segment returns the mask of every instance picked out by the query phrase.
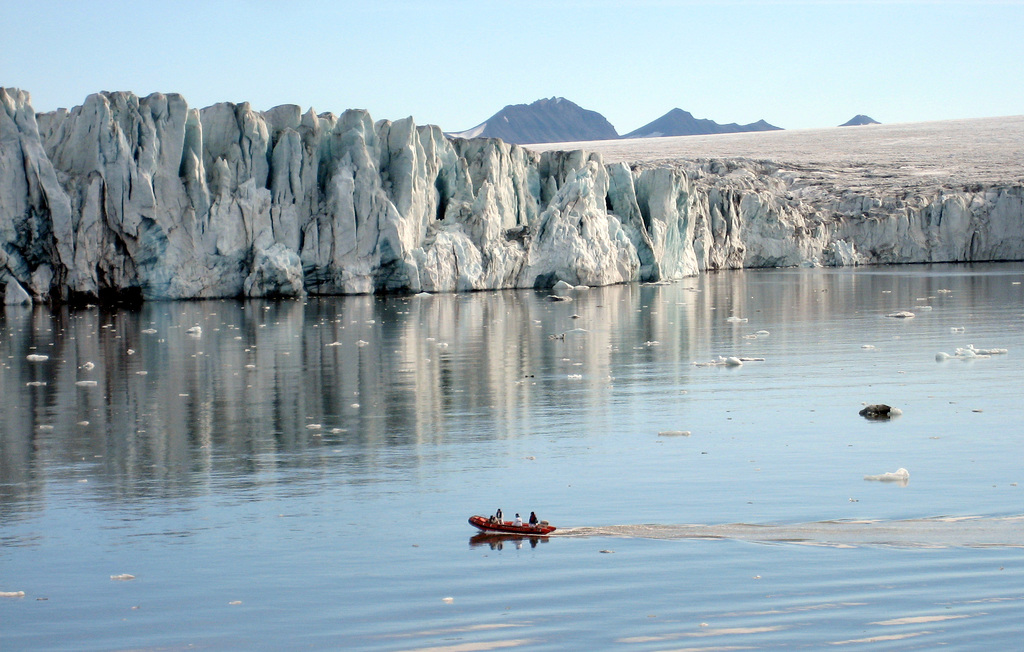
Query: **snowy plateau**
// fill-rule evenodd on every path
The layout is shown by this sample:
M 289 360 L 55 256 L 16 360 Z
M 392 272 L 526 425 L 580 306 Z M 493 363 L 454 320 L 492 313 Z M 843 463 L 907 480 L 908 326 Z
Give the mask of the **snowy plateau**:
M 525 148 L 493 139 L 447 139 L 437 126 L 416 126 L 411 119 L 374 122 L 365 111 L 349 110 L 338 116 L 287 105 L 259 113 L 246 104 L 221 103 L 198 111 L 177 94 L 97 93 L 74 109 L 36 114 L 26 91 L 0 88 L 0 283 L 6 303 L 133 295 L 147 299 L 478 290 L 670 280 L 723 268 L 1024 260 L 1024 117 L 838 129 L 610 141 Z

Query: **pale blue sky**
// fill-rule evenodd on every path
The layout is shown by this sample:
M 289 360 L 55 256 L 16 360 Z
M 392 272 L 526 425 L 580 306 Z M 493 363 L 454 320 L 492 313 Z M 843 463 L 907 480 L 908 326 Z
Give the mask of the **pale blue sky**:
M 543 97 L 562 96 L 606 116 L 621 134 L 631 131 L 677 107 L 719 122 L 747 123 L 762 119 L 788 129 L 835 126 L 860 112 L 887 123 L 1024 114 L 1024 1 L 983 2 L 693 1 L 684 0 L 463 2 L 377 0 L 321 2 L 310 0 L 97 1 L 1 0 L 0 85 L 28 89 L 38 112 L 80 104 L 88 94 L 102 90 L 129 90 L 143 96 L 155 91 L 181 93 L 192 106 L 248 101 L 258 110 L 289 103 L 337 113 L 347 108 L 367 108 L 375 119 L 413 116 L 418 123 L 434 123 L 449 131 L 471 128 L 508 104 L 527 103 Z

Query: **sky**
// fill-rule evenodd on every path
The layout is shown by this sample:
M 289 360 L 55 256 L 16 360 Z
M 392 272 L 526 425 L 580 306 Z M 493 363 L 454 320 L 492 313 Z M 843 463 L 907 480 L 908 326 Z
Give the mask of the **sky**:
M 36 112 L 75 106 L 97 91 L 177 92 L 193 107 L 248 101 L 257 111 L 288 103 L 338 113 L 348 108 L 368 109 L 374 119 L 412 118 L 455 132 L 476 126 L 505 106 L 558 95 L 604 115 L 620 133 L 631 132 L 677 107 L 721 123 L 765 121 L 787 129 L 832 127 L 862 113 L 886 124 L 1024 114 L 1024 1 L 921 1 L 621 0 L 469 1 L 411 0 L 198 0 L 0 0 L 0 85 L 29 91 Z

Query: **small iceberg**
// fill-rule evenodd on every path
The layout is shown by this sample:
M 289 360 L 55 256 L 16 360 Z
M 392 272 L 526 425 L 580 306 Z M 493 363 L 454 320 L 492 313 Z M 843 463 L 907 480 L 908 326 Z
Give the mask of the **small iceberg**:
M 905 484 L 909 481 L 909 473 L 907 469 L 901 467 L 895 471 L 876 475 L 865 475 L 863 480 L 886 482 L 897 482 Z
M 966 347 L 958 347 L 953 355 L 942 351 L 935 354 L 935 359 L 938 363 L 952 359 L 965 360 L 987 359 L 994 355 L 1004 355 L 1008 353 L 1008 349 L 1002 348 L 993 348 L 983 349 L 975 348 L 973 344 L 970 344 Z
M 906 319 L 915 318 L 915 313 L 908 311 L 896 311 L 898 312 L 889 313 L 886 317 L 901 319 Z
M 734 323 L 747 323 L 749 318 L 743 318 L 735 316 L 731 316 L 726 319 L 727 322 Z
M 26 360 L 32 362 L 44 362 L 49 359 L 49 355 L 35 354 L 30 354 L 26 356 Z
M 762 357 L 749 357 L 727 356 L 719 356 L 718 359 L 706 362 L 693 362 L 694 366 L 703 367 L 717 366 L 736 367 L 742 366 L 746 362 L 758 362 L 766 360 Z

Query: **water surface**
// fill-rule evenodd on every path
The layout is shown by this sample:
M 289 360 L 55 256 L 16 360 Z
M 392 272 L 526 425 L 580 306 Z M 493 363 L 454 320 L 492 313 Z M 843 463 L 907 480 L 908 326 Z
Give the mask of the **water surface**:
M 7 308 L 0 321 L 0 589 L 26 595 L 0 598 L 0 645 L 5 649 L 102 650 L 129 649 L 695 649 L 847 646 L 898 649 L 1010 648 L 1020 642 L 1024 617 L 1023 422 L 1024 265 L 1008 265 L 723 272 L 668 285 L 630 285 L 577 291 L 564 303 L 532 291 L 405 297 L 355 297 L 290 301 L 151 303 L 136 311 Z M 465 519 L 501 507 L 508 516 L 533 510 L 560 528 L 542 541 L 478 538 Z M 897 419 L 874 423 L 857 415 L 863 404 L 881 402 L 903 409 Z M 987 358 L 935 360 L 969 345 L 1009 350 Z M 907 483 L 864 480 L 900 468 L 911 473 Z M 714 364 L 721 357 L 761 358 L 735 367 Z M 899 309 L 915 313 L 911 320 L 886 317 Z

